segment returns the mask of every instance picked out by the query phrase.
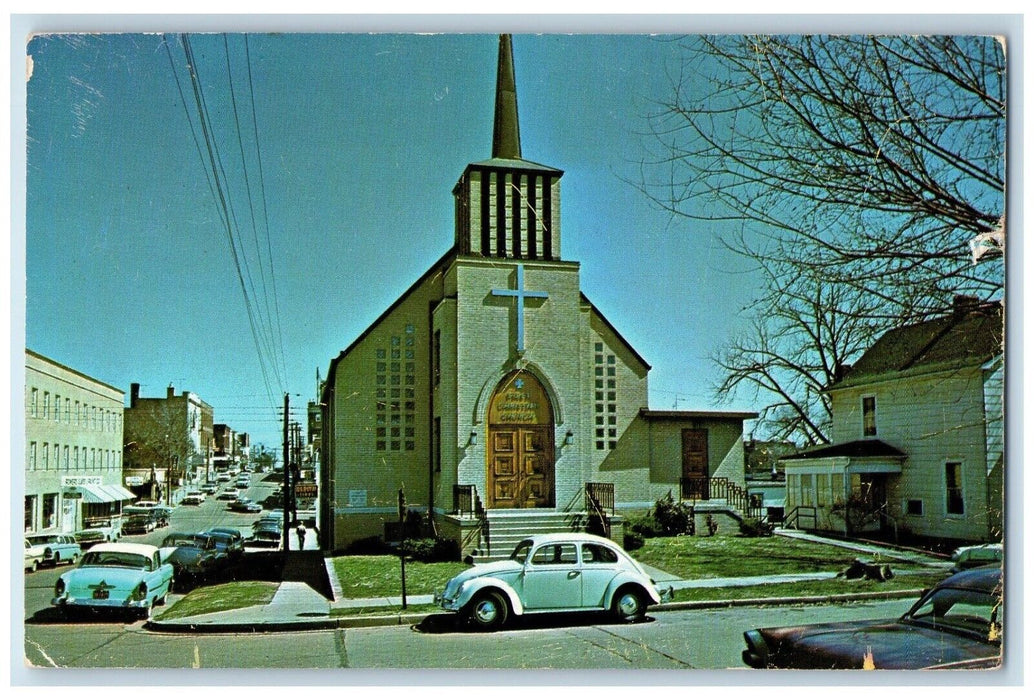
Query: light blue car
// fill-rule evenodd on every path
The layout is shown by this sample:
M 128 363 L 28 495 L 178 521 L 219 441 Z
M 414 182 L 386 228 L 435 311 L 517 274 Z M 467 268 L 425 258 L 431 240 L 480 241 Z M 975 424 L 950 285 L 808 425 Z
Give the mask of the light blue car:
M 44 534 L 40 535 L 31 535 L 26 538 L 33 547 L 43 546 L 42 563 L 54 566 L 58 566 L 64 563 L 75 564 L 81 553 L 81 547 L 73 535 L 55 534 Z
M 145 618 L 149 617 L 154 605 L 164 605 L 173 582 L 173 566 L 162 562 L 158 548 L 151 545 L 130 543 L 103 543 L 94 546 L 83 555 L 77 567 L 62 574 L 56 583 L 52 604 L 63 610 L 99 608 L 118 609 L 135 612 Z

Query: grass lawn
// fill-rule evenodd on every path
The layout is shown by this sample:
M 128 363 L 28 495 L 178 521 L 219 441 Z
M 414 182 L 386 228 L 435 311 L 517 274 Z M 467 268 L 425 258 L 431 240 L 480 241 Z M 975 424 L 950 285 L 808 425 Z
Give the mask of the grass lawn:
M 401 570 L 399 558 L 394 556 L 358 555 L 333 558 L 333 564 L 345 598 L 361 598 L 395 596 L 401 595 Z M 406 595 L 425 595 L 441 589 L 448 580 L 469 566 L 460 562 L 423 563 L 406 560 Z
M 192 591 L 156 617 L 166 620 L 266 604 L 272 599 L 277 590 L 279 584 L 273 582 L 257 581 L 238 581 L 212 586 L 200 587 Z
M 826 596 L 840 594 L 871 593 L 929 588 L 945 578 L 946 571 L 932 571 L 911 575 L 897 576 L 885 582 L 868 581 L 861 579 L 848 580 L 844 579 L 836 579 L 717 588 L 697 588 L 678 590 L 675 595 L 675 602 L 694 601 L 730 600 L 811 596 Z M 914 599 L 909 599 L 903 603 L 903 609 L 912 603 Z
M 779 536 L 751 538 L 720 534 L 709 537 L 686 536 L 665 538 L 647 538 L 643 547 L 629 553 L 639 561 L 685 579 L 716 578 L 829 571 L 839 571 L 846 567 L 856 558 L 866 558 L 861 553 L 843 548 Z

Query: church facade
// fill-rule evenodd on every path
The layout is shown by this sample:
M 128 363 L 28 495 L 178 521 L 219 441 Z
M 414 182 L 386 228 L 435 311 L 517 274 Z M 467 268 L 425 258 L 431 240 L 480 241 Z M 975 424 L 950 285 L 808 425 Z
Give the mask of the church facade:
M 504 35 L 500 41 L 492 158 L 468 165 L 455 187 L 455 244 L 358 338 L 331 362 L 323 390 L 324 431 L 321 458 L 321 529 L 324 549 L 341 550 L 358 540 L 385 535 L 385 525 L 397 522 L 400 490 L 409 509 L 430 514 L 438 533 L 459 541 L 465 551 L 490 549 L 486 524 L 508 518 L 519 528 L 578 526 L 587 508 L 602 504 L 612 514 L 646 508 L 668 493 L 700 499 L 715 481 L 743 486 L 743 422 L 756 413 L 650 411 L 647 399 L 649 365 L 580 290 L 580 265 L 561 256 L 560 170 L 522 159 L 510 38 Z M 527 517 L 555 515 L 553 523 Z

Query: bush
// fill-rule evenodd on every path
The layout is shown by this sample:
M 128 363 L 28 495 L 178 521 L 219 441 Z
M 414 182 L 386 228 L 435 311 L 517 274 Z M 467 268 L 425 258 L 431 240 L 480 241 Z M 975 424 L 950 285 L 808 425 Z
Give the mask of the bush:
M 426 563 L 458 561 L 460 556 L 458 544 L 454 541 L 438 537 L 436 538 L 417 538 L 404 540 L 398 547 L 398 551 L 415 560 Z
M 739 523 L 740 535 L 747 537 L 767 537 L 772 536 L 775 528 L 774 524 L 766 522 L 758 518 L 746 518 Z
M 632 551 L 641 548 L 645 542 L 644 536 L 638 532 L 630 531 L 626 529 L 624 533 L 623 542 L 623 546 L 626 551 Z
M 632 516 L 626 519 L 624 527 L 626 533 L 634 533 L 642 538 L 649 538 L 656 537 L 658 533 L 658 529 L 656 521 L 650 513 L 643 515 Z
M 675 501 L 670 490 L 666 497 L 658 500 L 653 511 L 653 517 L 656 522 L 660 536 L 673 536 L 685 534 L 694 534 L 695 527 L 692 507 L 680 501 Z

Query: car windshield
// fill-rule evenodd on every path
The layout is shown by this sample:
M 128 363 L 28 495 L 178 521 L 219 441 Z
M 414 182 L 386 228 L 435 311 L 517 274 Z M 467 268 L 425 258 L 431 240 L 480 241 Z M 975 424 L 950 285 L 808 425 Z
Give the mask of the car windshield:
M 976 634 L 991 641 L 1000 640 L 1004 617 L 1001 598 L 988 592 L 951 588 L 942 588 L 934 591 L 918 603 L 916 607 L 905 615 L 905 619 L 933 627 L 950 628 Z
M 128 552 L 115 552 L 111 551 L 99 552 L 92 551 L 84 554 L 81 565 L 84 567 L 91 566 L 118 567 L 123 568 L 144 569 L 148 567 L 149 559 L 145 555 Z
M 192 546 L 204 547 L 207 543 L 207 538 L 191 535 L 174 535 L 165 538 L 161 547 L 169 547 Z
M 509 558 L 512 560 L 522 564 L 527 560 L 532 544 L 532 540 L 526 540 L 519 543 Z

